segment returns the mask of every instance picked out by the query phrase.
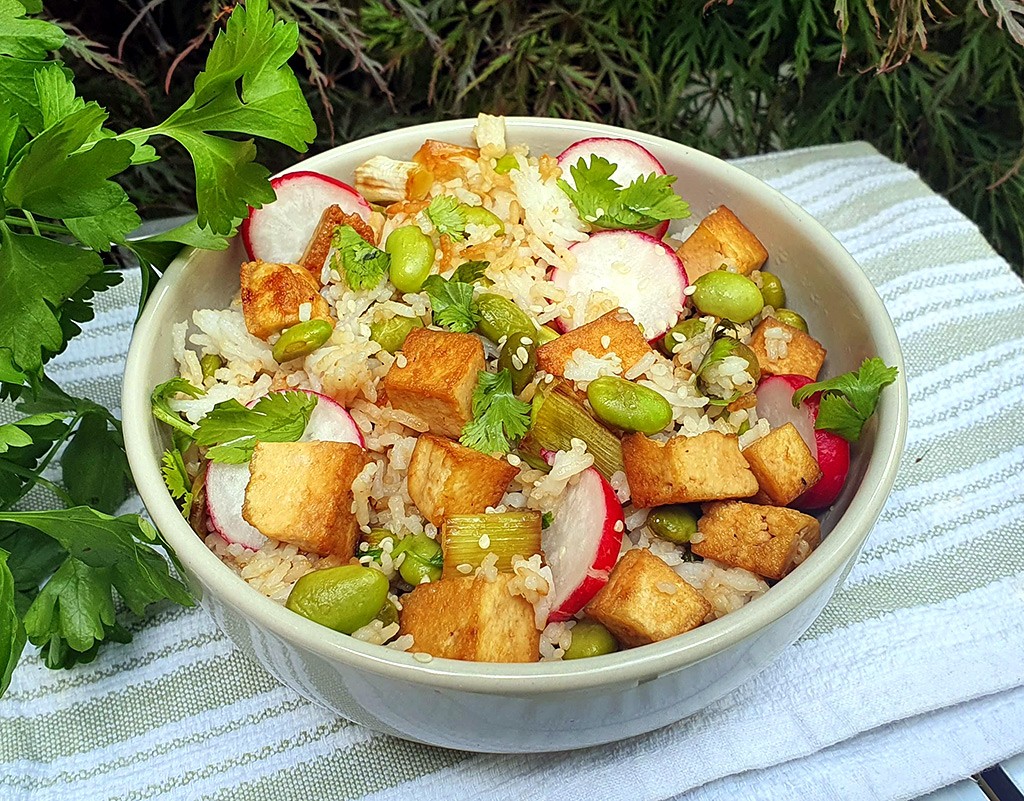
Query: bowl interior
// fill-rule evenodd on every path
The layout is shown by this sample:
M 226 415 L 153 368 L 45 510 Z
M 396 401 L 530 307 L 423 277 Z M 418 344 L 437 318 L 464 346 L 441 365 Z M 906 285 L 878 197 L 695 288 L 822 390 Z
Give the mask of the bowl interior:
M 866 276 L 845 250 L 806 212 L 763 183 L 714 157 L 656 137 L 597 124 L 532 118 L 508 118 L 508 142 L 528 144 L 532 153 L 557 154 L 573 142 L 588 136 L 625 136 L 647 147 L 678 180 L 674 187 L 691 206 L 692 219 L 673 224 L 673 232 L 690 226 L 721 204 L 727 205 L 762 240 L 770 255 L 767 267 L 782 278 L 792 307 L 805 316 L 811 330 L 829 350 L 823 376 L 832 376 L 857 368 L 864 358 L 877 355 L 901 369 L 897 385 L 883 393 L 877 414 L 853 450 L 850 477 L 840 499 L 821 519 L 825 540 L 808 560 L 766 594 L 736 612 L 674 639 L 584 662 L 497 665 L 437 659 L 425 665 L 404 654 L 357 641 L 325 629 L 278 606 L 241 581 L 209 551 L 181 517 L 163 485 L 158 468 L 167 437 L 149 414 L 149 395 L 155 385 L 176 374 L 169 334 L 172 324 L 189 319 L 194 309 L 225 307 L 239 289 L 238 266 L 246 258 L 238 238 L 226 252 L 185 252 L 175 261 L 157 287 L 134 334 L 125 375 L 123 402 L 126 442 L 135 481 L 149 511 L 196 586 L 241 611 L 249 620 L 329 659 L 408 680 L 489 692 L 522 692 L 526 678 L 535 692 L 644 680 L 682 667 L 736 642 L 791 610 L 829 577 L 848 567 L 872 527 L 892 486 L 906 430 L 906 388 L 901 353 L 891 321 Z M 311 158 L 291 168 L 320 171 L 351 183 L 354 168 L 374 154 L 407 159 L 427 137 L 470 145 L 474 120 L 458 120 L 404 129 L 344 145 Z

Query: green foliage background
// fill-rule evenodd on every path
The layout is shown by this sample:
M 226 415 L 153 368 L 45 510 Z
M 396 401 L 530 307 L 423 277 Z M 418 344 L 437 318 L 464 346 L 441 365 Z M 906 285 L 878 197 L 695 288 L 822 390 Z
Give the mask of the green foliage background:
M 1024 260 L 1024 6 L 1017 0 L 983 0 L 942 4 L 937 0 L 837 0 L 834 8 L 817 0 L 738 0 L 726 2 L 582 0 L 574 3 L 437 0 L 372 0 L 363 4 L 329 0 L 270 0 L 279 16 L 296 19 L 303 30 L 296 67 L 317 116 L 320 134 L 315 149 L 406 124 L 486 112 L 594 119 L 655 133 L 725 157 L 864 138 L 888 156 L 907 163 L 974 220 L 1019 272 Z M 133 0 L 76 2 L 47 2 L 47 13 L 72 34 L 80 92 L 110 106 L 113 127 L 123 129 L 163 117 L 189 94 L 192 79 L 230 6 L 218 1 Z M 139 175 L 130 190 L 150 216 L 186 209 L 192 198 L 190 168 L 183 156 L 171 154 Z M 269 165 L 281 168 L 295 156 L 283 148 L 266 153 Z

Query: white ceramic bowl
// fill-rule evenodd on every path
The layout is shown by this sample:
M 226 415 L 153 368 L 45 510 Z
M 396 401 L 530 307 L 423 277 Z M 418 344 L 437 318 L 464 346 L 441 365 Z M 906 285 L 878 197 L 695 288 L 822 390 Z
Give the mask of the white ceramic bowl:
M 153 386 L 175 374 L 169 332 L 173 323 L 189 318 L 194 309 L 225 306 L 239 289 L 240 242 L 223 253 L 187 251 L 177 259 L 159 283 L 138 324 L 129 351 L 123 391 L 124 432 L 131 468 L 144 504 L 180 560 L 202 604 L 236 645 L 295 691 L 349 719 L 386 733 L 445 747 L 489 752 L 536 752 L 585 747 L 647 732 L 685 718 L 730 691 L 765 667 L 810 626 L 852 566 L 892 487 L 907 429 L 907 394 L 901 352 L 890 318 L 866 276 L 839 243 L 806 212 L 757 179 L 709 155 L 657 137 L 596 124 L 539 118 L 508 118 L 508 141 L 527 144 L 533 153 L 557 154 L 575 140 L 590 136 L 625 136 L 646 146 L 678 180 L 676 189 L 691 205 L 695 222 L 723 202 L 760 237 L 771 255 L 769 265 L 784 280 L 791 306 L 800 311 L 828 349 L 826 376 L 857 368 L 864 358 L 876 355 L 901 369 L 897 384 L 884 392 L 876 416 L 854 449 L 849 481 L 837 504 L 821 518 L 826 539 L 805 562 L 760 598 L 732 614 L 667 641 L 590 660 L 528 664 L 489 664 L 436 659 L 424 664 L 411 655 L 357 641 L 299 617 L 250 588 L 206 548 L 179 513 L 162 482 L 158 465 L 167 436 L 150 415 L 149 398 Z M 376 153 L 407 159 L 427 137 L 470 145 L 474 120 L 457 120 L 408 128 L 343 145 L 294 166 L 351 181 L 355 167 Z

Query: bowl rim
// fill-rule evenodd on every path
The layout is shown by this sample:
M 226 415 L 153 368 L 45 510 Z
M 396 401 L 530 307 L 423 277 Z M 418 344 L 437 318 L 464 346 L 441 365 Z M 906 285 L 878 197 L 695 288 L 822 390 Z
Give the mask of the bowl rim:
M 574 135 L 627 137 L 655 152 L 672 148 L 676 155 L 710 169 L 741 190 L 763 196 L 807 230 L 818 246 L 829 251 L 853 297 L 857 297 L 877 347 L 877 355 L 900 370 L 892 391 L 881 394 L 876 420 L 877 432 L 865 473 L 845 513 L 811 556 L 767 593 L 726 616 L 668 640 L 587 660 L 526 663 L 485 663 L 433 658 L 423 663 L 411 654 L 355 640 L 293 613 L 255 590 L 227 568 L 192 530 L 165 489 L 157 464 L 146 453 L 156 446 L 148 401 L 152 390 L 143 380 L 149 349 L 164 334 L 158 321 L 172 287 L 184 277 L 200 251 L 186 249 L 174 260 L 148 300 L 133 333 L 124 374 L 122 404 L 126 450 L 138 491 L 150 515 L 188 574 L 244 618 L 284 640 L 336 665 L 433 688 L 502 695 L 536 695 L 601 687 L 630 686 L 677 671 L 732 647 L 791 612 L 854 559 L 880 514 L 895 480 L 907 432 L 908 396 L 903 357 L 895 329 L 882 300 L 860 266 L 831 233 L 802 208 L 770 186 L 736 166 L 685 145 L 645 133 L 603 124 L 555 118 L 505 117 L 511 140 L 534 131 L 570 132 Z M 470 133 L 477 119 L 463 118 L 396 129 L 341 145 L 296 163 L 278 174 L 326 167 L 341 152 L 376 149 L 400 134 L 425 139 Z

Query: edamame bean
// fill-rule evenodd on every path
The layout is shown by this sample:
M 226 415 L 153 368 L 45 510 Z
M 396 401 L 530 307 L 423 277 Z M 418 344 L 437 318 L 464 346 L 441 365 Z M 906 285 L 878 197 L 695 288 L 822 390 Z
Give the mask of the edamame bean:
M 332 334 L 333 326 L 329 321 L 320 319 L 313 319 L 299 323 L 284 330 L 273 347 L 272 352 L 273 357 L 279 364 L 308 355 L 326 343 Z
M 695 289 L 692 299 L 695 306 L 704 314 L 714 315 L 740 323 L 748 321 L 760 312 L 764 304 L 760 290 L 754 282 L 745 276 L 723 270 L 717 270 L 701 276 L 694 282 Z
M 501 237 L 505 232 L 505 228 L 501 219 L 496 215 L 487 209 L 481 206 L 473 206 L 462 204 L 460 207 L 464 214 L 468 224 L 497 227 L 496 235 Z
M 200 365 L 203 378 L 206 379 L 213 377 L 215 373 L 223 364 L 222 358 L 215 354 L 204 354 L 200 360 Z
M 671 358 L 674 353 L 674 348 L 680 343 L 694 338 L 705 332 L 705 325 L 703 321 L 697 318 L 690 318 L 679 322 L 668 331 L 661 341 L 660 346 L 664 354 Z
M 808 327 L 806 321 L 801 315 L 794 311 L 786 308 L 777 308 L 773 316 L 779 321 L 804 332 L 808 334 Z
M 396 559 L 399 554 L 404 553 L 405 557 L 399 568 L 399 572 L 403 580 L 414 587 L 423 582 L 425 577 L 430 582 L 439 580 L 442 574 L 443 562 L 442 550 L 439 543 L 424 534 L 417 534 L 412 536 L 406 536 L 392 552 L 392 557 Z
M 518 168 L 518 162 L 514 154 L 508 153 L 497 160 L 494 170 L 498 174 L 503 175 L 508 173 L 512 170 Z
M 760 379 L 761 371 L 756 354 L 746 345 L 731 337 L 723 336 L 713 341 L 712 345 L 696 371 L 698 389 L 715 397 L 719 397 L 722 390 L 713 379 L 709 381 L 704 372 L 730 356 L 738 356 L 746 361 L 746 371 L 755 386 Z M 737 388 L 737 393 L 742 393 L 743 388 Z M 734 397 L 724 398 L 731 401 Z
M 477 297 L 477 306 L 480 316 L 480 320 L 477 327 L 478 331 L 497 344 L 502 337 L 508 338 L 515 332 L 531 335 L 536 332 L 536 327 L 530 317 L 511 301 L 499 295 L 489 293 L 485 293 Z
M 538 336 L 538 344 L 541 345 L 545 344 L 559 338 L 559 333 L 547 325 L 538 326 L 537 332 Z
M 418 317 L 396 317 L 370 324 L 370 338 L 381 346 L 386 351 L 393 354 L 401 349 L 407 336 L 413 328 L 423 328 L 423 323 Z
M 587 390 L 587 398 L 597 417 L 607 424 L 625 431 L 653 434 L 662 430 L 672 422 L 673 410 L 667 400 L 656 391 L 615 376 L 603 376 L 589 383 Z
M 392 601 L 388 598 L 377 614 L 376 619 L 381 621 L 385 627 L 395 623 L 399 622 L 399 618 L 398 609 Z
M 697 523 L 698 517 L 689 506 L 682 504 L 671 505 L 658 507 L 652 510 L 647 519 L 646 523 L 653 533 L 660 538 L 676 544 L 688 543 L 693 535 L 697 530 Z
M 761 285 L 760 289 L 764 304 L 777 309 L 785 306 L 786 300 L 786 294 L 781 281 L 777 276 L 769 272 L 761 271 Z
M 537 367 L 536 351 L 537 347 L 536 335 L 525 334 L 517 330 L 509 336 L 502 348 L 497 364 L 498 370 L 509 369 L 512 379 L 513 391 L 518 395 L 530 382 L 536 373 Z
M 342 633 L 350 634 L 368 623 L 376 617 L 387 600 L 389 585 L 387 578 L 378 570 L 357 565 L 346 565 L 307 573 L 297 581 L 285 603 L 288 608 L 309 619 Z
M 389 234 L 383 249 L 391 255 L 390 272 L 391 281 L 400 292 L 407 293 L 419 292 L 434 263 L 435 247 L 432 239 L 415 225 L 407 225 L 396 229 Z
M 572 629 L 572 639 L 569 647 L 564 654 L 563 659 L 576 659 L 593 657 L 612 653 L 619 650 L 618 643 L 608 629 L 598 622 L 590 619 L 579 621 Z

